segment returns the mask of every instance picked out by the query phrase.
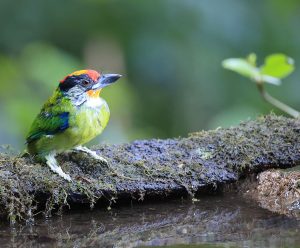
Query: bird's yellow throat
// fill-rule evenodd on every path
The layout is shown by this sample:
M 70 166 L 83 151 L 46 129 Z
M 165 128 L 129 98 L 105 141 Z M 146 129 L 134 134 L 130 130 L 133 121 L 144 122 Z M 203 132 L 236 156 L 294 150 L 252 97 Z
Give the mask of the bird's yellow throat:
M 87 91 L 88 96 L 94 98 L 95 98 L 99 97 L 101 90 L 102 89 L 97 89 L 99 90 L 91 90 Z

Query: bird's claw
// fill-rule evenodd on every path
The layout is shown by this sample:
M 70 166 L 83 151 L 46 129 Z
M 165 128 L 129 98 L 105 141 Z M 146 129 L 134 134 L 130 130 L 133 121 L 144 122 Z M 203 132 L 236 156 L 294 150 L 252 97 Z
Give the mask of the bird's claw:
M 74 150 L 83 152 L 90 155 L 96 160 L 97 160 L 106 165 L 108 165 L 108 161 L 104 158 L 103 157 L 98 155 L 96 152 L 91 150 L 86 147 L 80 146 L 79 146 L 74 149 Z
M 71 178 L 68 174 L 62 173 L 64 174 L 58 174 L 61 176 L 66 180 L 69 182 L 73 181 L 72 180 Z
M 95 152 L 95 154 L 93 155 L 91 154 L 94 159 L 98 160 L 102 163 L 106 164 L 107 166 L 108 162 L 105 158 L 104 158 L 100 156 Z
M 71 177 L 67 174 L 63 172 L 62 168 L 58 165 L 57 160 L 55 158 L 55 154 L 53 153 L 50 154 L 45 157 L 46 158 L 46 162 L 47 164 L 53 172 L 57 173 L 58 175 L 62 177 L 69 182 L 73 181 L 72 180 Z

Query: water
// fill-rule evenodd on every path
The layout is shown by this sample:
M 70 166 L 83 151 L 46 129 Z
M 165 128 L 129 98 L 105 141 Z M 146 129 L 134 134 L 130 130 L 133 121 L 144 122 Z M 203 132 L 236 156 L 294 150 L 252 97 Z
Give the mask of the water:
M 257 207 L 254 203 L 245 201 L 237 196 L 227 194 L 223 196 L 207 196 L 194 203 L 190 200 L 167 200 L 163 202 L 149 203 L 134 203 L 130 205 L 125 205 L 111 210 L 99 209 L 91 211 L 84 210 L 78 210 L 67 213 L 62 216 L 55 216 L 47 220 L 40 218 L 31 226 L 18 226 L 11 228 L 5 223 L 0 224 L 0 247 L 129 247 L 173 245 L 173 247 L 186 247 L 190 248 L 199 247 L 300 247 L 300 220 L 278 215 Z

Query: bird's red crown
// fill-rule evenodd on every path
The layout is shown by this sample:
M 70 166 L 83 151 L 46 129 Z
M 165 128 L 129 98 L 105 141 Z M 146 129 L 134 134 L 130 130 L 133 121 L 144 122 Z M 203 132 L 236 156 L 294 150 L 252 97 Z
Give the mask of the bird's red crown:
M 93 81 L 97 81 L 99 79 L 100 75 L 100 73 L 94 70 L 86 69 L 84 70 L 79 70 L 72 73 L 68 75 L 62 80 L 61 79 L 60 83 L 64 83 L 67 78 L 71 76 L 77 76 L 85 74 L 89 76 Z

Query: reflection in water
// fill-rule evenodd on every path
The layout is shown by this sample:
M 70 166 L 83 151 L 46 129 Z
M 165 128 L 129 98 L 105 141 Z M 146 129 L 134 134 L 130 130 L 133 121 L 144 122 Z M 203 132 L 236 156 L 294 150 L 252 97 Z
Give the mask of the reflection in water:
M 22 247 L 36 246 L 51 247 L 122 247 L 155 246 L 181 244 L 216 244 L 227 247 L 235 246 L 246 247 L 296 247 L 300 242 L 300 221 L 271 213 L 258 207 L 252 203 L 246 202 L 236 196 L 227 195 L 223 196 L 213 196 L 201 198 L 199 202 L 192 203 L 188 200 L 170 200 L 166 203 L 153 203 L 135 204 L 131 206 L 125 206 L 109 211 L 102 209 L 90 211 L 73 212 L 62 217 L 54 217 L 48 220 L 40 219 L 32 226 L 23 226 L 11 228 L 4 224 L 0 225 L 0 241 L 1 247 L 9 246 Z

